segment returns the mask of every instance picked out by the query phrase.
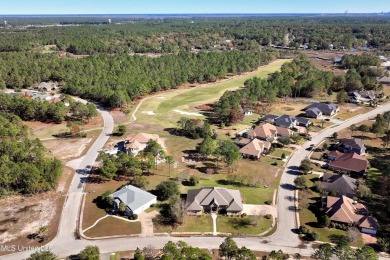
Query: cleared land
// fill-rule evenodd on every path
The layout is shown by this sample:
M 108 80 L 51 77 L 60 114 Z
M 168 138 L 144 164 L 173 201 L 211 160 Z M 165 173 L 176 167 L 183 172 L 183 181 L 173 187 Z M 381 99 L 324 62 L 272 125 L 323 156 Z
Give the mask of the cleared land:
M 154 226 L 154 232 L 156 233 L 171 232 L 213 232 L 213 225 L 211 215 L 200 215 L 198 216 L 186 216 L 184 217 L 184 221 L 182 225 L 176 227 L 159 225 L 155 223 Z

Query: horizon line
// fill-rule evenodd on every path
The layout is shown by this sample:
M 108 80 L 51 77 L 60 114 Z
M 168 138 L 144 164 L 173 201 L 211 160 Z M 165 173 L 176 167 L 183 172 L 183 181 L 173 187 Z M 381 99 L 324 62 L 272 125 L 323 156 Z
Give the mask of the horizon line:
M 14 16 L 18 15 L 19 16 L 45 16 L 52 15 L 56 16 L 77 15 L 272 15 L 297 14 L 295 15 L 304 14 L 316 14 L 320 15 L 333 14 L 341 14 L 345 15 L 358 14 L 390 14 L 390 11 L 385 12 L 381 11 L 379 12 L 347 12 L 349 13 L 341 12 L 328 12 L 324 13 L 318 12 L 304 12 L 300 13 L 298 12 L 290 13 L 286 12 L 274 13 L 231 13 L 225 12 L 217 13 L 219 12 L 207 13 L 69 13 L 63 14 L 59 13 L 41 14 L 36 14 L 32 13 L 30 14 L 24 13 L 0 14 L 0 16 L 8 16 L 6 15 Z

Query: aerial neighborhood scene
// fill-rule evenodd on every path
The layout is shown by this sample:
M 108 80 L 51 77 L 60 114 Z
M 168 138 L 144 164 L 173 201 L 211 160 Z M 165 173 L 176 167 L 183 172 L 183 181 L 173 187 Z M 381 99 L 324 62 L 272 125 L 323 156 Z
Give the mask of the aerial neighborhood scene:
M 0 5 L 0 260 L 55 260 L 60 259 L 101 260 L 218 260 L 282 260 L 286 259 L 351 260 L 390 259 L 390 5 L 386 0 L 362 1 L 254 1 L 208 1 L 204 0 L 124 1 L 37 1 L 13 0 Z

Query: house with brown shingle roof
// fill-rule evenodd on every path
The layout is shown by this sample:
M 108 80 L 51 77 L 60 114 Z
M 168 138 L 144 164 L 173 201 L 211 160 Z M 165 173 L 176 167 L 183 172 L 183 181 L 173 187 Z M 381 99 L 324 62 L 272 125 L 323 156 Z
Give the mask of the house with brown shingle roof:
M 270 149 L 271 145 L 271 143 L 267 141 L 263 141 L 255 138 L 256 139 L 251 140 L 249 143 L 242 147 L 239 151 L 245 159 L 246 158 L 255 159 L 259 159 L 261 155 L 262 154 Z
M 369 163 L 367 159 L 364 157 L 356 153 L 352 152 L 344 154 L 338 157 L 333 161 L 330 161 L 328 165 L 330 169 L 338 172 L 347 173 L 352 173 L 361 175 L 365 174 Z
M 242 200 L 241 195 L 239 190 L 234 190 L 218 187 L 208 187 L 210 188 L 205 188 L 190 190 L 188 192 L 186 200 L 186 208 L 187 214 L 194 215 L 202 214 L 204 212 L 218 212 L 230 214 L 239 214 L 243 209 Z
M 345 224 L 349 226 L 356 226 L 360 228 L 361 232 L 371 234 L 376 234 L 380 227 L 374 217 L 368 216 L 368 211 L 364 205 L 353 200 L 345 196 L 336 197 L 328 196 L 326 198 L 326 213 L 333 222 Z
M 138 134 L 132 134 L 126 137 L 125 142 L 125 146 L 126 152 L 130 152 L 134 154 L 137 154 L 144 149 L 149 141 L 150 140 L 156 141 L 158 143 L 164 148 L 164 144 L 162 140 L 160 139 L 158 135 L 154 134 L 140 133 L 136 133 Z
M 251 139 L 257 138 L 271 142 L 275 141 L 276 140 L 278 136 L 284 136 L 288 137 L 292 136 L 293 132 L 293 131 L 289 129 L 276 126 L 269 123 L 265 123 L 257 126 L 253 129 L 247 132 L 247 136 Z

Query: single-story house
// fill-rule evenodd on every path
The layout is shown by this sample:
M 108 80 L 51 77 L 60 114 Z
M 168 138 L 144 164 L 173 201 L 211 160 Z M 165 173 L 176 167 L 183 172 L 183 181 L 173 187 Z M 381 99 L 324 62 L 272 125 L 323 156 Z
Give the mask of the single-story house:
M 141 151 L 146 148 L 147 144 L 150 140 L 156 141 L 158 143 L 164 148 L 164 144 L 162 140 L 160 139 L 158 135 L 154 134 L 140 133 L 136 133 L 138 134 L 132 134 L 126 137 L 125 142 L 125 148 L 126 152 L 130 152 L 136 155 L 137 154 Z
M 354 152 L 358 154 L 362 155 L 366 153 L 366 149 L 365 145 L 361 139 L 355 138 L 343 138 L 345 139 L 341 139 L 337 145 L 337 149 L 343 153 Z
M 314 103 L 309 106 L 305 108 L 306 114 L 307 117 L 314 118 L 319 118 L 323 115 L 333 116 L 334 115 L 338 112 L 339 112 L 339 106 L 333 103 L 324 103 L 316 102 L 318 103 Z
M 365 102 L 369 102 L 376 99 L 376 96 L 374 91 L 370 90 L 364 90 L 360 91 L 353 91 L 348 93 L 349 101 L 349 102 L 354 103 Z
M 229 214 L 239 214 L 243 209 L 242 198 L 239 190 L 234 190 L 218 187 L 212 187 L 208 188 L 205 188 L 189 190 L 187 195 L 186 204 L 186 208 L 187 214 L 194 215 L 202 214 L 204 212 L 210 213 L 213 212 L 221 212 Z
M 379 83 L 386 84 L 390 84 L 390 77 L 382 76 L 384 77 L 377 78 L 377 80 Z
M 321 118 L 323 114 L 320 109 L 319 109 L 316 107 L 312 108 L 310 108 L 306 110 L 306 114 L 305 112 L 306 117 L 313 118 Z
M 276 126 L 269 123 L 265 123 L 257 126 L 253 129 L 247 132 L 247 137 L 251 139 L 257 138 L 271 142 L 275 141 L 276 140 L 278 136 L 283 136 L 288 137 L 292 136 L 293 132 L 289 129 Z
M 38 90 L 43 91 L 49 91 L 58 89 L 58 87 L 57 83 L 51 82 L 41 82 L 37 87 Z
M 346 173 L 350 173 L 362 175 L 365 174 L 368 166 L 368 160 L 364 157 L 356 153 L 352 152 L 339 156 L 336 160 L 330 161 L 328 165 L 330 169 L 339 172 Z
M 351 198 L 355 196 L 357 189 L 357 180 L 346 175 L 335 174 L 331 174 L 325 173 L 322 177 L 322 182 L 320 182 L 321 188 L 325 191 L 329 192 L 333 191 L 337 193 L 338 197 L 339 196 L 343 195 Z
M 298 123 L 295 117 L 293 116 L 286 115 L 282 115 L 274 120 L 274 124 L 277 126 L 285 128 L 290 128 L 288 129 L 294 128 L 296 127 Z
M 260 121 L 267 122 L 267 123 L 271 123 L 273 124 L 275 119 L 279 117 L 278 115 L 269 114 L 260 119 Z
M 256 138 L 252 140 L 240 149 L 239 151 L 245 159 L 246 158 L 255 159 L 259 159 L 261 155 L 262 154 L 270 149 L 271 145 L 271 143 L 267 141 L 262 141 Z
M 253 110 L 248 109 L 244 109 L 243 111 L 244 115 L 252 115 L 253 114 Z
M 375 235 L 380 228 L 378 223 L 374 217 L 368 216 L 368 211 L 364 205 L 355 201 L 350 198 L 343 196 L 338 197 L 326 196 L 326 213 L 329 217 L 332 222 L 340 223 L 345 224 L 349 226 L 356 226 L 360 229 L 362 233 L 374 234 Z
M 110 195 L 114 198 L 114 207 L 117 211 L 120 203 L 124 203 L 126 205 L 126 209 L 125 213 L 129 216 L 135 214 L 139 214 L 148 208 L 153 204 L 157 203 L 157 197 L 154 195 L 137 187 L 130 185 L 128 185 Z

